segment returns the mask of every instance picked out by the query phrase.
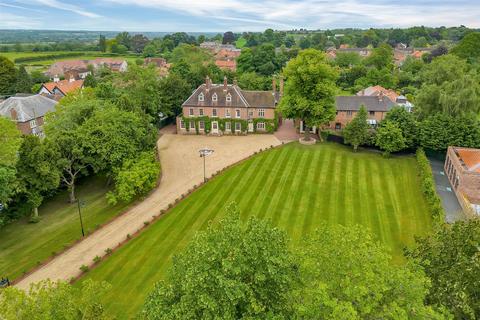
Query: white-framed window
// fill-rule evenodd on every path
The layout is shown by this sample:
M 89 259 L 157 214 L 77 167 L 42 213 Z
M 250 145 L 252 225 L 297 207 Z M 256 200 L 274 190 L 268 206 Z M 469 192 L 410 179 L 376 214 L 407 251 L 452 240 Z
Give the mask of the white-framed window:
M 212 96 L 212 102 L 217 102 L 218 101 L 218 97 L 216 93 L 215 92 Z
M 205 122 L 203 121 L 199 121 L 199 128 L 200 130 L 204 130 L 205 126 Z
M 190 129 L 195 129 L 195 122 L 194 121 L 190 121 Z
M 29 122 L 30 126 L 30 128 L 35 128 L 37 126 L 36 121 L 34 118 L 33 120 L 32 120 Z
M 232 97 L 230 93 L 228 93 L 226 97 L 226 101 L 227 103 L 232 101 Z
M 352 116 L 353 112 L 350 110 L 347 111 L 347 116 L 350 117 Z
M 265 130 L 265 123 L 263 122 L 258 122 L 257 125 L 257 130 Z
M 258 109 L 258 117 L 264 118 L 265 116 L 265 109 Z
M 204 111 L 203 108 L 200 108 L 199 111 L 199 115 L 202 116 L 204 115 Z
M 225 111 L 225 116 L 226 118 L 230 118 L 231 116 L 231 110 L 228 108 L 226 108 Z
M 191 108 L 189 110 L 189 116 L 194 116 L 194 110 L 195 109 Z
M 235 110 L 236 118 L 240 118 L 241 116 L 241 114 L 240 109 L 237 109 Z
M 185 122 L 182 120 L 180 120 L 180 127 L 181 129 L 185 129 Z
M 203 92 L 199 94 L 198 99 L 199 102 L 203 102 L 204 100 L 204 96 Z
M 241 131 L 241 123 L 240 122 L 236 122 L 235 125 L 235 131 Z
M 217 110 L 218 109 L 214 108 L 212 110 L 212 117 L 217 117 Z
M 231 131 L 231 122 L 225 122 L 225 130 L 227 131 Z
M 254 114 L 253 111 L 249 111 L 248 114 L 250 118 L 253 117 Z

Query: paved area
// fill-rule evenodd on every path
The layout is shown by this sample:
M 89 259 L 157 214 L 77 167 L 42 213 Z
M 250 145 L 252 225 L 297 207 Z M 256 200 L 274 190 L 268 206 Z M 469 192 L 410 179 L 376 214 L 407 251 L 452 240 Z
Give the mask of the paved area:
M 143 226 L 145 221 L 152 221 L 152 215 L 157 215 L 161 209 L 166 209 L 168 205 L 185 193 L 195 185 L 203 182 L 203 159 L 199 157 L 198 149 L 208 147 L 216 151 L 206 159 L 206 167 L 207 177 L 213 173 L 229 165 L 244 159 L 260 149 L 282 144 L 274 135 L 259 135 L 212 137 L 164 134 L 157 142 L 162 168 L 162 179 L 159 187 L 152 192 L 146 199 L 115 220 L 95 232 L 73 247 L 56 257 L 47 264 L 17 283 L 17 287 L 25 289 L 32 283 L 49 278 L 53 280 L 67 280 L 80 274 L 79 266 L 84 265 L 91 265 L 95 256 L 104 256 L 106 248 L 113 248 L 119 243 L 125 240 L 128 234 L 133 234 Z
M 274 134 L 279 140 L 283 142 L 298 141 L 298 140 L 300 136 L 296 131 L 293 120 L 287 119 L 283 119 L 282 124 Z
M 443 163 L 442 161 L 434 159 L 429 159 L 432 169 L 436 186 L 437 192 L 441 198 L 444 209 L 446 213 L 446 222 L 451 223 L 460 220 L 464 220 L 465 216 L 453 190 L 447 177 L 444 172 Z

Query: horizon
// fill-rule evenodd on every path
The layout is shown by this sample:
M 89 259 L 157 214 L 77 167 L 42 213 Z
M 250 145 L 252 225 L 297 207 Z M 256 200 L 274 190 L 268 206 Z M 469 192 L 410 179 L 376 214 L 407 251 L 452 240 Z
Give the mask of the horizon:
M 215 33 L 227 30 L 235 32 L 257 32 L 270 28 L 276 30 L 288 30 L 297 29 L 318 30 L 351 28 L 356 29 L 383 28 L 406 28 L 414 26 L 439 27 L 453 27 L 462 25 L 472 28 L 480 28 L 480 8 L 474 0 L 444 1 L 423 0 L 419 1 L 351 0 L 341 3 L 331 0 L 304 0 L 300 1 L 284 0 L 275 1 L 271 0 L 258 1 L 248 0 L 213 0 L 207 4 L 190 0 L 179 1 L 169 0 L 87 0 L 79 4 L 71 0 L 0 0 L 0 29 L 7 30 L 83 31 L 111 32 L 118 31 L 141 32 L 164 32 Z

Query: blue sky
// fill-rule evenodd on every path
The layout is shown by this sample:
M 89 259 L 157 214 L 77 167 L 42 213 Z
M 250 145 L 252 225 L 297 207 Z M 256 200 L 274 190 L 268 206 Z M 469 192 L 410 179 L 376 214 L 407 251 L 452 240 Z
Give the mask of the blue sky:
M 170 32 L 175 31 L 206 32 L 231 30 L 236 31 L 259 31 L 267 28 L 280 29 L 302 28 L 317 29 L 344 27 L 366 28 L 371 27 L 406 27 L 415 25 L 436 26 L 457 26 L 462 24 L 471 27 L 480 27 L 480 0 L 459 0 L 455 1 L 433 0 L 390 0 L 350 0 L 344 1 L 332 0 L 209 0 L 23 0 L 0 0 L 0 29 L 30 29 L 138 31 L 161 31 Z

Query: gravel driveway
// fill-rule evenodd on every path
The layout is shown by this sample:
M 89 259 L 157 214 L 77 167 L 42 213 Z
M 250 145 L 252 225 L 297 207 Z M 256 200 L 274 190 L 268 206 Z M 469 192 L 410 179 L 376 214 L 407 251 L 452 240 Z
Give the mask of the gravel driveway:
M 159 187 L 155 190 L 143 201 L 115 220 L 93 233 L 82 241 L 58 256 L 45 265 L 17 283 L 17 287 L 26 289 L 32 283 L 49 278 L 53 280 L 67 280 L 80 274 L 79 267 L 83 265 L 91 265 L 95 256 L 104 256 L 106 248 L 114 248 L 119 243 L 125 240 L 128 234 L 133 234 L 144 226 L 144 222 L 152 220 L 152 216 L 158 214 L 161 209 L 166 209 L 168 205 L 185 193 L 195 185 L 203 181 L 203 159 L 199 157 L 199 148 L 208 147 L 216 151 L 206 159 L 206 168 L 207 176 L 229 165 L 244 159 L 260 149 L 278 145 L 282 143 L 273 135 L 259 135 L 214 137 L 165 134 L 157 142 L 162 168 L 162 179 Z

